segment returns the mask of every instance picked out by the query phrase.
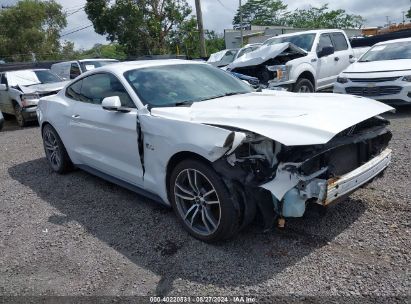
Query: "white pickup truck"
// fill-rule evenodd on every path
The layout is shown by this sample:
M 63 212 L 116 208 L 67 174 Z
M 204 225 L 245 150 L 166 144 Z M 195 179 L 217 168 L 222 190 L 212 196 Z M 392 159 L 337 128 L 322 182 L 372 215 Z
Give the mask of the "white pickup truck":
M 228 65 L 227 69 L 234 72 L 259 78 L 260 82 L 270 87 L 286 87 L 289 91 L 300 92 L 312 92 L 332 87 L 338 75 L 365 52 L 369 48 L 363 48 L 353 49 L 344 31 L 343 30 L 315 30 L 295 33 L 277 36 L 269 39 L 257 50 L 244 55 Z

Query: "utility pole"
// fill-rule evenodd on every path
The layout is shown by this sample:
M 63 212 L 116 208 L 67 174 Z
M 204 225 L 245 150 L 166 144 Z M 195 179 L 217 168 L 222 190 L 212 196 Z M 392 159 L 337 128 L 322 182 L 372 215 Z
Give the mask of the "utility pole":
M 403 24 L 405 24 L 405 13 L 407 12 L 403 11 L 402 10 L 403 18 Z
M 239 47 L 243 47 L 244 41 L 243 25 L 243 21 L 242 4 L 242 0 L 239 0 L 239 5 L 240 21 L 240 27 L 241 35 L 240 33 L 241 39 L 241 46 Z
M 387 24 L 386 22 L 387 26 L 390 26 L 389 16 L 386 16 L 386 20 Z
M 196 10 L 197 20 L 199 32 L 200 40 L 200 53 L 202 58 L 203 58 L 207 57 L 205 41 L 204 29 L 203 22 L 201 6 L 200 0 L 195 0 Z

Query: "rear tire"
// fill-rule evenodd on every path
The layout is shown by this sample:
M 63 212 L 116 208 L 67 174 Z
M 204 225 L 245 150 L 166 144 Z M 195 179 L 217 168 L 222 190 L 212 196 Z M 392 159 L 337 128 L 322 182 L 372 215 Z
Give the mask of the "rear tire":
M 73 165 L 61 140 L 55 129 L 50 125 L 48 124 L 44 126 L 42 133 L 44 149 L 45 150 L 46 158 L 52 170 L 60 174 L 66 173 L 72 170 Z
M 169 195 L 174 210 L 179 220 L 183 226 L 191 235 L 200 240 L 211 243 L 230 238 L 238 232 L 240 227 L 239 218 L 239 212 L 234 205 L 229 192 L 223 181 L 210 165 L 200 161 L 192 159 L 188 159 L 181 162 L 174 168 L 170 176 L 169 191 Z
M 21 127 L 25 127 L 27 124 L 27 122 L 24 117 L 22 113 L 22 109 L 18 103 L 15 103 L 14 105 L 14 109 L 16 120 L 19 126 Z
M 315 91 L 314 86 L 310 80 L 304 78 L 300 78 L 297 82 L 294 87 L 293 92 L 302 93 L 312 93 Z

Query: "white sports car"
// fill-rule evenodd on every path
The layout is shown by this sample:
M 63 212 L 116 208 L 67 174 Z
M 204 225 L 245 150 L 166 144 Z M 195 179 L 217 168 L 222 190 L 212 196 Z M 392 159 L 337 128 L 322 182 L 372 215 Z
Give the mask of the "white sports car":
M 391 152 L 387 147 L 391 137 L 387 121 L 377 115 L 394 109 L 377 101 L 353 96 L 329 94 L 299 94 L 276 91 L 256 91 L 228 73 L 203 63 L 175 60 L 119 63 L 96 69 L 81 75 L 56 95 L 42 98 L 37 110 L 47 159 L 53 171 L 64 173 L 74 166 L 173 207 L 183 226 L 196 238 L 209 242 L 229 238 L 252 221 L 259 214 L 268 228 L 277 219 L 303 216 L 307 204 L 328 205 L 343 198 L 381 173 L 391 161 Z

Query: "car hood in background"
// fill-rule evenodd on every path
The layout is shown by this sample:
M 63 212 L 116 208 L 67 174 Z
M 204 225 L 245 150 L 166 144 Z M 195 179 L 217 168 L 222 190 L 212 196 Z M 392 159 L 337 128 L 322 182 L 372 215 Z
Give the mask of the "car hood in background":
M 19 86 L 23 93 L 39 93 L 39 94 L 52 92 L 61 90 L 66 84 L 70 82 L 71 81 L 64 81 L 60 82 L 50 83 L 45 84 L 41 84 L 29 86 Z
M 189 107 L 176 107 L 154 108 L 150 111 L 152 115 L 171 119 L 189 121 L 223 127 L 235 128 L 250 131 L 272 139 L 288 146 L 325 144 L 340 132 L 362 121 L 385 112 L 393 111 L 393 108 L 382 103 L 369 99 L 353 96 L 333 94 L 299 94 L 275 91 L 264 91 L 260 93 L 251 93 L 220 98 L 202 102 L 194 103 Z
M 266 46 L 262 46 L 258 49 L 252 52 L 246 54 L 240 57 L 227 66 L 229 70 L 241 67 L 252 66 L 258 65 L 263 63 L 270 59 L 272 59 L 284 52 L 287 48 L 291 48 L 292 50 L 305 56 L 307 52 L 300 48 L 289 42 L 283 42 L 285 43 L 280 43 L 272 45 Z
M 409 70 L 411 72 L 411 59 L 402 59 L 400 60 L 386 60 L 382 61 L 362 62 L 358 61 L 349 66 L 343 73 L 367 73 L 384 72 L 405 71 Z

